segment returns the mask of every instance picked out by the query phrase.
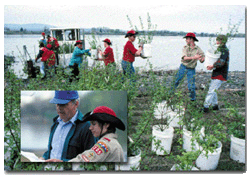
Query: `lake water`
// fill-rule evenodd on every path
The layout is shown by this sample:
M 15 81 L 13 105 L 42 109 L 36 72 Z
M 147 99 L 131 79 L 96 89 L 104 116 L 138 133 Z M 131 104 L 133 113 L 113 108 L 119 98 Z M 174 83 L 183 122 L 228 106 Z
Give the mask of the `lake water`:
M 134 63 L 134 67 L 138 67 L 141 69 L 149 69 L 148 61 L 152 64 L 153 68 L 157 70 L 159 69 L 165 70 L 178 69 L 180 64 L 182 49 L 185 44 L 185 39 L 180 36 L 154 36 L 152 44 L 152 57 L 148 60 L 137 57 Z M 23 53 L 23 45 L 26 45 L 32 59 L 34 59 L 39 50 L 38 46 L 38 42 L 41 37 L 40 35 L 4 35 L 4 54 L 12 54 L 17 57 L 20 56 L 18 49 Z M 230 62 L 229 71 L 245 71 L 246 67 L 245 42 L 245 38 L 236 38 L 226 44 L 230 50 Z M 112 42 L 112 47 L 114 51 L 116 62 L 120 64 L 121 60 L 122 60 L 123 48 L 127 40 L 123 35 L 104 35 L 98 37 L 102 47 L 103 45 L 102 39 L 109 38 Z M 210 48 L 209 43 L 209 37 L 197 37 L 199 42 L 195 43 L 205 52 Z M 207 71 L 204 66 L 204 64 L 198 63 L 196 70 L 200 70 Z M 86 35 L 86 48 L 90 48 L 87 39 L 91 35 Z M 93 60 L 88 58 L 89 66 L 93 64 Z M 136 48 L 138 46 L 137 42 L 133 42 Z M 21 64 L 15 65 L 20 66 Z

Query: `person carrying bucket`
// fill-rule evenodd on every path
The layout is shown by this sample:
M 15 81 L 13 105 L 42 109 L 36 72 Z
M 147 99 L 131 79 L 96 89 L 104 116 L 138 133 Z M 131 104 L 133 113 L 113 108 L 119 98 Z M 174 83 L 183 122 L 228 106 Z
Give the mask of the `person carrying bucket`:
M 227 40 L 228 40 L 227 36 L 223 35 L 218 35 L 216 39 L 216 43 L 218 47 L 216 51 L 221 53 L 221 54 L 219 58 L 213 65 L 209 65 L 207 66 L 207 70 L 211 70 L 213 69 L 211 78 L 211 82 L 209 88 L 209 90 L 204 102 L 204 106 L 203 110 L 205 113 L 209 112 L 209 107 L 212 106 L 212 109 L 215 110 L 219 110 L 218 103 L 217 93 L 216 92 L 219 88 L 223 82 L 227 81 L 228 77 L 229 59 L 229 50 L 226 45 Z
M 204 52 L 202 51 L 200 47 L 195 44 L 195 42 L 198 42 L 198 39 L 197 39 L 195 34 L 193 33 L 188 33 L 182 38 L 186 38 L 186 45 L 183 47 L 182 52 L 181 64 L 177 73 L 175 77 L 175 84 L 171 87 L 170 92 L 170 94 L 173 94 L 175 90 L 178 86 L 180 82 L 184 77 L 186 75 L 187 75 L 188 87 L 190 94 L 191 101 L 195 101 L 196 100 L 195 83 L 195 70 L 197 63 L 197 61 L 200 61 L 202 63 L 204 62 L 205 58 Z
M 133 31 L 135 30 L 130 30 L 130 32 L 129 30 L 125 36 L 125 38 L 128 38 L 128 40 L 125 45 L 124 48 L 122 64 L 123 74 L 130 77 L 130 78 L 134 77 L 135 71 L 134 67 L 133 66 L 133 62 L 135 61 L 135 57 L 141 55 L 141 51 L 143 50 L 143 47 L 141 43 L 138 50 L 134 47 L 133 42 L 135 41 L 137 33 L 139 32 Z

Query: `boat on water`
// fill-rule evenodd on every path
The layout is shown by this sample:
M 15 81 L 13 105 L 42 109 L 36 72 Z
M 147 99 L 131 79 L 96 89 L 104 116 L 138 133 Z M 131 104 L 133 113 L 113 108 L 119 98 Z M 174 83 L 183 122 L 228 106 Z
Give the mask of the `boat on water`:
M 85 36 L 84 29 L 75 27 L 76 28 L 70 28 L 64 27 L 66 28 L 51 28 L 50 31 L 50 35 L 58 40 L 59 46 L 60 44 L 59 55 L 59 66 L 66 68 L 68 65 L 72 56 L 73 51 L 74 49 L 74 45 L 77 40 L 81 40 L 83 44 L 83 48 L 85 48 Z

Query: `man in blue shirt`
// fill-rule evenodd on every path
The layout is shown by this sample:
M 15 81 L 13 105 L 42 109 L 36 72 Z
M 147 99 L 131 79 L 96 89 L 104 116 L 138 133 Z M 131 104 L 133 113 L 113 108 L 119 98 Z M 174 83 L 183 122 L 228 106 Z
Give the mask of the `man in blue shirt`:
M 75 157 L 79 154 L 86 150 L 90 149 L 95 143 L 95 139 L 92 134 L 90 130 L 89 131 L 90 123 L 88 122 L 83 122 L 83 114 L 77 109 L 79 105 L 79 96 L 77 91 L 55 91 L 55 97 L 49 102 L 56 104 L 56 108 L 58 115 L 54 119 L 54 123 L 51 128 L 51 132 L 49 137 L 48 150 L 44 153 L 43 158 L 45 159 L 56 158 L 61 160 L 66 161 Z

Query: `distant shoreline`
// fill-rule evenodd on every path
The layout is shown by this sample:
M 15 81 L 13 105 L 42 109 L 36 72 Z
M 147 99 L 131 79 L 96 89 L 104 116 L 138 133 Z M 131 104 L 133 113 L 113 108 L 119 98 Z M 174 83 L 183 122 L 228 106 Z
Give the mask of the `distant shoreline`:
M 167 31 L 162 30 L 160 31 L 156 31 L 153 36 L 182 36 L 186 35 L 186 32 Z M 5 30 L 4 35 L 41 35 L 42 31 L 40 32 L 35 32 L 31 31 L 23 32 L 13 31 L 7 32 Z M 95 34 L 100 36 L 105 35 L 125 35 L 126 31 L 120 31 L 118 32 L 103 32 L 105 33 L 96 32 Z M 213 33 L 195 33 L 197 37 L 216 37 L 217 35 Z M 245 38 L 246 36 L 246 34 L 238 34 L 233 38 Z M 85 32 L 85 34 L 89 35 L 93 34 L 90 32 Z M 141 35 L 141 30 L 140 33 Z

